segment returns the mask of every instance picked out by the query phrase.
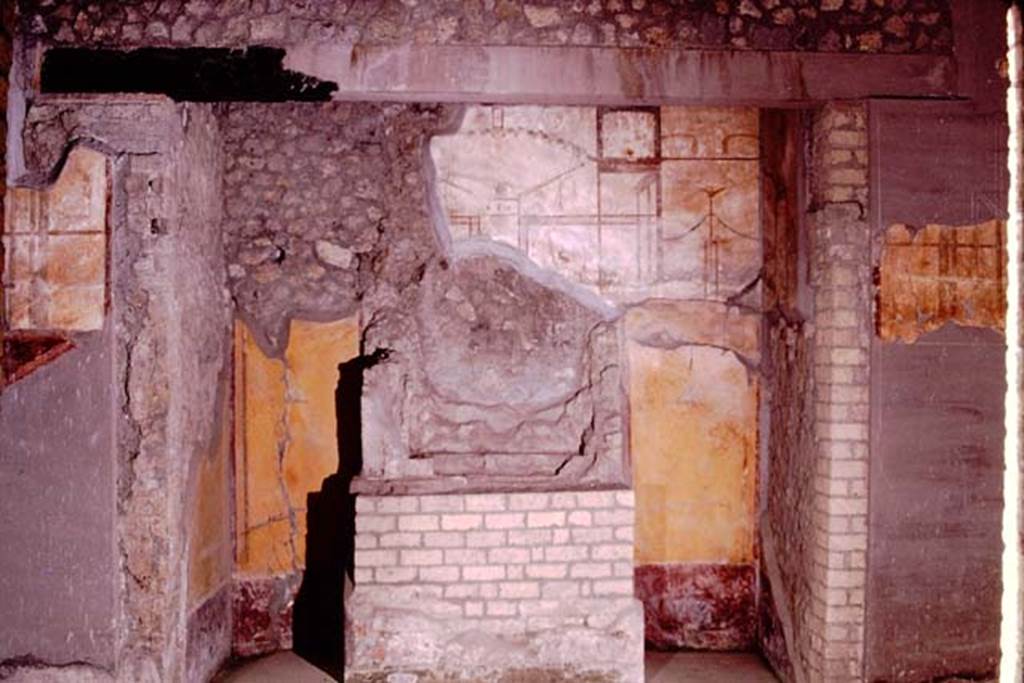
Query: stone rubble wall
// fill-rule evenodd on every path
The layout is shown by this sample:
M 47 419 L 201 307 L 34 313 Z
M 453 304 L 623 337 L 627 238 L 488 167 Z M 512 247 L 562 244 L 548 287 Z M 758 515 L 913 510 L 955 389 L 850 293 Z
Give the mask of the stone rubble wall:
M 401 496 L 358 496 L 356 521 L 355 590 L 348 603 L 352 681 L 364 673 L 384 671 L 423 674 L 481 677 L 490 671 L 545 669 L 553 680 L 574 676 L 607 676 L 593 680 L 642 681 L 643 632 L 641 604 L 633 598 L 634 497 L 632 491 L 598 490 L 546 493 Z
M 126 181 L 127 217 L 121 237 L 128 249 L 118 250 L 120 271 L 114 278 L 122 282 L 113 304 L 119 309 L 118 334 L 124 355 L 119 358 L 128 391 L 124 430 L 139 439 L 123 445 L 122 455 L 128 459 L 120 475 L 125 498 L 122 522 L 126 586 L 126 615 L 143 626 L 127 630 L 131 654 L 125 674 L 141 681 L 155 674 L 164 680 L 181 677 L 186 666 L 187 625 L 182 604 L 188 598 L 187 539 L 182 531 L 186 510 L 188 476 L 194 461 L 213 450 L 220 429 L 218 399 L 227 390 L 230 319 L 220 230 L 220 145 L 218 124 L 208 107 L 168 106 L 169 126 L 178 126 L 180 137 L 167 156 L 132 157 Z M 215 669 L 216 657 L 199 668 Z M 218 637 L 227 638 L 227 629 L 220 628 Z M 222 658 L 226 653 L 226 640 L 220 644 Z
M 625 482 L 622 446 L 623 399 L 617 359 L 617 333 L 605 314 L 539 280 L 535 271 L 500 249 L 471 254 L 455 254 L 435 210 L 433 167 L 425 151 L 429 138 L 454 126 L 460 110 L 442 105 L 323 104 L 231 104 L 224 109 L 224 235 L 230 285 L 238 313 L 268 356 L 280 356 L 286 346 L 290 319 L 335 320 L 359 312 L 363 321 L 361 353 L 388 352 L 366 373 L 363 404 L 364 470 L 367 476 L 388 479 L 467 477 L 477 481 L 474 488 L 528 488 L 535 484 L 552 488 L 567 481 L 612 484 Z M 483 385 L 463 379 L 488 363 L 493 391 L 481 396 Z M 565 378 L 558 384 L 544 385 L 552 377 Z
M 430 136 L 444 128 L 455 110 L 444 106 L 408 105 L 286 103 L 278 104 L 231 103 L 222 111 L 221 126 L 224 133 L 224 236 L 230 285 L 238 313 L 248 324 L 258 344 L 271 356 L 279 356 L 287 345 L 287 331 L 291 317 L 333 321 L 351 315 L 368 290 L 387 286 L 400 290 L 419 281 L 426 262 L 438 254 L 437 240 L 428 216 L 427 179 L 422 150 Z
M 436 45 L 586 46 L 874 53 L 950 54 L 953 47 L 949 0 L 632 0 L 537 0 L 490 0 L 423 2 L 416 0 L 369 0 L 309 3 L 280 0 L 176 0 L 160 2 L 153 0 L 101 3 L 85 0 L 58 2 L 21 1 L 21 32 L 51 44 L 122 47 L 287 45 L 329 41 L 365 45 L 423 44 Z

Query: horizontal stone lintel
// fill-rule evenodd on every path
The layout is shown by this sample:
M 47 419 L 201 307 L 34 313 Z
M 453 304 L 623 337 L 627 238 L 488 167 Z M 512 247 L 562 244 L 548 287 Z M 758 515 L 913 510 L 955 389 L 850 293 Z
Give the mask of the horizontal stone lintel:
M 311 43 L 288 48 L 285 67 L 338 84 L 334 99 L 351 100 L 514 103 L 525 104 L 644 104 L 795 105 L 829 100 L 880 97 L 950 98 L 959 96 L 955 58 L 939 55 L 887 55 L 746 51 L 710 51 L 675 49 L 629 49 L 598 47 L 423 46 L 365 46 L 337 43 Z

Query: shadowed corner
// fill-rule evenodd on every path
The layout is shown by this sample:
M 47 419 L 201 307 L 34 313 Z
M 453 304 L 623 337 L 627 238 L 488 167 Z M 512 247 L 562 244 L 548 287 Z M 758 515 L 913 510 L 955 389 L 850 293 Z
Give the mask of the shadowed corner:
M 355 496 L 348 491 L 352 480 L 362 469 L 361 404 L 364 371 L 384 359 L 385 352 L 376 351 L 369 355 L 363 355 L 337 365 L 339 374 L 335 395 L 338 465 L 337 472 L 325 478 L 319 491 L 310 493 L 307 498 L 306 569 L 294 605 L 294 652 L 338 680 L 344 675 L 345 650 L 344 618 L 346 598 L 352 590 L 354 555 L 355 521 Z

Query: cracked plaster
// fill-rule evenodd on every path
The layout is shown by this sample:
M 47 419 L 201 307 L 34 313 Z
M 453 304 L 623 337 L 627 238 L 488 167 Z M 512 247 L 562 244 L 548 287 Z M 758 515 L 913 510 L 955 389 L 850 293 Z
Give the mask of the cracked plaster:
M 236 376 L 235 381 L 239 417 L 235 456 L 236 488 L 236 570 L 246 576 L 270 576 L 300 572 L 305 566 L 306 513 L 307 495 L 320 489 L 324 479 L 339 470 L 335 396 L 338 365 L 359 355 L 358 323 L 353 317 L 332 323 L 292 320 L 288 346 L 282 359 L 265 357 L 245 324 L 237 323 L 235 337 Z

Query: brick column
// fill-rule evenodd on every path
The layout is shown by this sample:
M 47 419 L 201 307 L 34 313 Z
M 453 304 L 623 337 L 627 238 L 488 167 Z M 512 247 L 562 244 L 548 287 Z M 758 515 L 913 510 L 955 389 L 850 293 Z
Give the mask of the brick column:
M 810 580 L 812 599 L 810 663 L 814 680 L 835 681 L 861 680 L 864 655 L 864 599 L 866 580 L 869 430 L 869 354 L 872 316 L 871 293 L 871 238 L 868 220 L 868 157 L 866 109 L 862 103 L 831 103 L 818 113 L 814 122 L 814 169 L 812 229 L 813 269 L 812 281 L 815 289 L 815 439 L 817 452 L 814 516 L 815 549 Z

